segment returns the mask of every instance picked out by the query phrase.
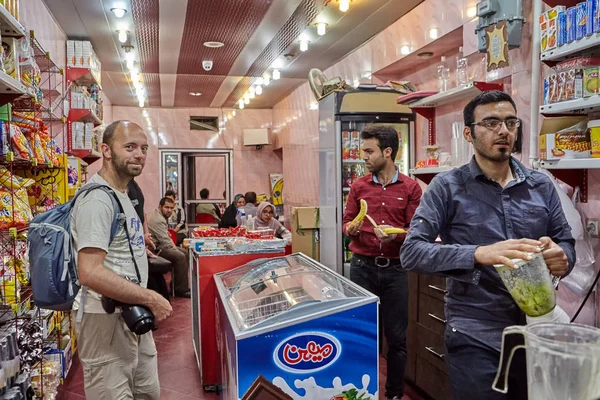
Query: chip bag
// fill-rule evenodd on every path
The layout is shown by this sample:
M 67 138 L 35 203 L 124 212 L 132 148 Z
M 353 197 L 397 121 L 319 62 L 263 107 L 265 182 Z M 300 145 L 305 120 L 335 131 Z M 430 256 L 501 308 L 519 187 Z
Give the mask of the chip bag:
M 21 227 L 27 225 L 33 218 L 30 205 L 29 205 L 27 192 L 25 188 L 18 189 L 12 193 L 4 188 L 0 188 L 0 229 L 7 229 L 11 227 Z
M 9 130 L 10 138 L 13 150 L 16 153 L 22 158 L 29 159 L 33 158 L 33 152 L 27 140 L 18 126 L 11 125 Z
M 9 170 L 2 166 L 0 166 L 0 185 L 2 186 L 7 190 L 17 190 L 23 188 L 27 188 L 35 184 L 35 180 L 28 178 L 24 178 L 17 175 L 11 174 Z

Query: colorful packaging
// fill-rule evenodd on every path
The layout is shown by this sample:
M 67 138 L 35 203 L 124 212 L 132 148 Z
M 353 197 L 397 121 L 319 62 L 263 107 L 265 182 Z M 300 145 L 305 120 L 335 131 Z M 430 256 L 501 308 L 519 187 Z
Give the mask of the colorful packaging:
M 552 74 L 549 78 L 549 104 L 555 103 L 558 102 L 559 95 L 558 78 L 558 74 Z
M 590 137 L 591 149 L 591 158 L 600 158 L 600 120 L 592 120 L 588 122 L 588 129 Z
M 24 178 L 14 174 L 11 174 L 11 172 L 3 166 L 0 166 L 0 185 L 4 187 L 7 190 L 12 191 L 32 186 L 35 182 L 35 180 L 28 178 Z
M 590 67 L 585 69 L 584 68 L 583 77 L 583 97 L 590 97 L 599 93 L 599 67 Z
M 594 22 L 596 18 L 597 14 L 597 0 L 586 0 L 586 9 L 587 13 L 586 20 L 586 33 L 588 37 L 594 33 Z
M 557 36 L 558 46 L 562 46 L 568 43 L 567 40 L 567 12 L 565 11 L 561 11 L 558 13 L 557 26 Z
M 540 38 L 540 40 L 541 52 L 545 52 L 548 48 L 547 43 L 548 45 L 548 40 L 547 36 L 548 30 L 548 22 L 547 17 L 548 19 L 547 11 L 546 13 L 542 13 L 539 18 Z
M 586 36 L 587 16 L 587 2 L 582 2 L 577 4 L 576 19 L 576 40 L 579 40 Z
M 593 32 L 595 33 L 600 31 L 600 0 L 595 0 L 596 14 L 594 15 L 593 22 Z
M 11 227 L 19 227 L 24 226 L 31 221 L 33 217 L 28 200 L 27 190 L 23 188 L 18 190 L 13 193 L 3 188 L 0 188 L 0 229 L 7 229 Z M 14 211 L 14 219 L 13 216 L 13 209 Z
M 350 159 L 351 145 L 351 136 L 349 131 L 343 131 L 342 134 L 342 160 L 346 160 Z
M 356 131 L 352 131 L 351 134 L 351 143 L 350 158 L 353 160 L 357 160 L 359 159 L 360 151 L 360 132 Z
M 546 77 L 543 81 L 543 104 L 545 105 L 550 104 L 550 77 Z
M 576 32 L 577 7 L 575 6 L 567 9 L 567 43 L 570 43 L 576 40 Z
M 568 100 L 567 99 L 566 85 L 567 81 L 567 72 L 564 71 L 557 74 L 558 78 L 557 83 L 558 93 L 557 97 L 556 102 L 560 102 Z
M 574 68 L 566 72 L 565 84 L 564 89 L 564 100 L 571 100 L 581 98 L 583 97 L 583 70 L 580 68 Z

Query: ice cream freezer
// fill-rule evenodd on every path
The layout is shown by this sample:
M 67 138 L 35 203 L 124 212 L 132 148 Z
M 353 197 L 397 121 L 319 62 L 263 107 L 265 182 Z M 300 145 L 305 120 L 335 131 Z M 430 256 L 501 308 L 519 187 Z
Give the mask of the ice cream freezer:
M 264 389 L 274 398 L 308 400 L 353 399 L 378 400 L 378 298 L 354 283 L 321 264 L 300 253 L 291 255 L 252 262 L 232 270 L 216 274 L 215 281 L 218 293 L 215 306 L 215 317 L 220 370 L 218 380 L 221 384 L 221 398 L 227 400 L 261 398 L 255 395 Z

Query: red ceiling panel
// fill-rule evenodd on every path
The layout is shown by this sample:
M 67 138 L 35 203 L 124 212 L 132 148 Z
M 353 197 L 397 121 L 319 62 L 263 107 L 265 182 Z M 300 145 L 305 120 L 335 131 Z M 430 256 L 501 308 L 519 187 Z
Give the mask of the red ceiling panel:
M 251 66 L 246 74 L 248 76 L 259 77 L 270 67 L 278 56 L 284 52 L 284 50 L 290 46 L 323 9 L 330 0 L 303 0 L 287 22 L 283 26 Z M 241 80 L 223 105 L 225 107 L 230 107 L 250 88 L 250 80 Z
M 209 107 L 212 101 L 219 89 L 226 76 L 192 75 L 187 75 L 179 74 L 176 81 L 175 98 L 174 107 Z M 201 92 L 202 96 L 191 96 L 188 92 Z
M 189 0 L 188 4 L 178 65 L 178 74 L 189 74 L 228 75 L 232 65 L 264 17 L 271 4 L 271 0 L 220 0 L 216 2 L 212 0 Z M 206 48 L 202 44 L 208 41 L 224 42 L 225 46 L 221 48 Z M 203 60 L 212 60 L 214 64 L 213 69 L 209 72 L 204 71 L 201 64 Z
M 152 106 L 161 106 L 161 100 L 159 66 L 159 0 L 131 0 L 132 17 L 134 21 L 137 44 L 137 50 L 140 60 L 140 69 L 143 75 L 143 82 L 146 88 L 148 99 L 148 104 Z

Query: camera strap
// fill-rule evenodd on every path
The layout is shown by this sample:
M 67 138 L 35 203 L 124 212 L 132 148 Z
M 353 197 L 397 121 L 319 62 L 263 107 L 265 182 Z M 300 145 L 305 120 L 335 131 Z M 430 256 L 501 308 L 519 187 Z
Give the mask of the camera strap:
M 141 286 L 142 281 L 139 269 L 131 242 L 131 237 L 129 233 L 128 227 L 127 218 L 125 214 L 124 209 L 117 195 L 113 191 L 113 195 L 116 201 L 119 206 L 119 211 L 123 216 L 124 224 L 123 224 L 127 239 L 128 244 L 135 268 L 138 281 Z

